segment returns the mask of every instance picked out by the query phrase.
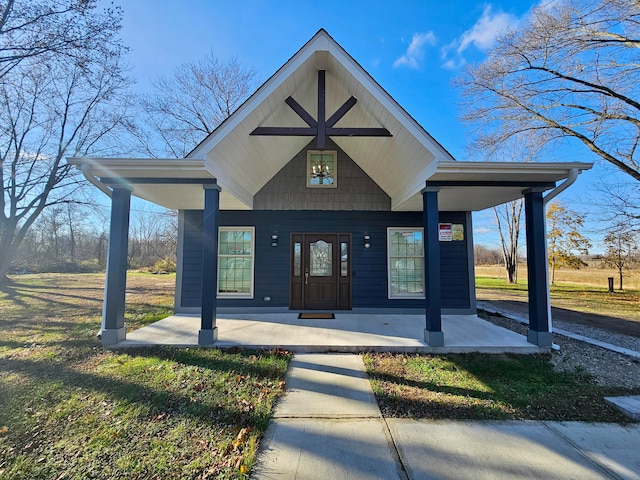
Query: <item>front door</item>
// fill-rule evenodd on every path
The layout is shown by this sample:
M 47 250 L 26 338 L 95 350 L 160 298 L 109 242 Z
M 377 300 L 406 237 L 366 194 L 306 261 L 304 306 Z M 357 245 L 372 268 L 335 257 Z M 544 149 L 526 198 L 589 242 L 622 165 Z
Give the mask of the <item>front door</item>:
M 292 235 L 290 309 L 317 310 L 351 309 L 350 237 L 348 234 L 328 234 L 307 233 Z

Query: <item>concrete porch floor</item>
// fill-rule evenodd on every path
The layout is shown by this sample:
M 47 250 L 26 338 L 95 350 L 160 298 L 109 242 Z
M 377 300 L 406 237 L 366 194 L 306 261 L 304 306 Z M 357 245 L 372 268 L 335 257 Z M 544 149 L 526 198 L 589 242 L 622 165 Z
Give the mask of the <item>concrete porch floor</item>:
M 254 349 L 268 349 L 279 348 L 295 352 L 317 353 L 328 352 L 352 353 L 365 351 L 423 353 L 538 353 L 549 350 L 529 343 L 524 336 L 494 325 L 474 315 L 443 315 L 442 322 L 445 346 L 441 347 L 431 347 L 424 342 L 425 317 L 421 315 L 336 313 L 334 319 L 298 319 L 298 313 L 284 313 L 220 315 L 217 319 L 218 339 L 213 348 L 240 347 Z M 117 344 L 115 348 L 165 345 L 185 347 L 197 345 L 200 318 L 196 315 L 174 315 L 137 330 L 128 332 L 125 340 Z

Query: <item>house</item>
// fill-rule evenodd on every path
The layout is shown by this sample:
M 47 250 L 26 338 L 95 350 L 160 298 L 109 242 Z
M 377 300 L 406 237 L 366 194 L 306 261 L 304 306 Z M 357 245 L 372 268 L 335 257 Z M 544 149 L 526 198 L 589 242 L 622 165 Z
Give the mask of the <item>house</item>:
M 471 212 L 486 209 L 520 197 L 525 198 L 530 319 L 529 342 L 542 346 L 551 346 L 546 279 L 544 193 L 555 188 L 558 181 L 574 178 L 592 165 L 583 163 L 524 163 L 458 162 L 432 137 L 324 30 L 320 30 L 237 110 L 184 159 L 69 158 L 94 184 L 113 197 L 102 337 L 104 344 L 115 344 L 125 338 L 124 314 L 129 208 L 131 194 L 179 211 L 178 264 L 175 313 L 200 313 L 199 344 L 213 344 L 216 339 L 216 313 L 224 311 L 259 312 L 297 311 L 420 312 L 425 315 L 425 342 L 436 347 L 444 344 L 441 322 L 442 313 L 476 313 Z

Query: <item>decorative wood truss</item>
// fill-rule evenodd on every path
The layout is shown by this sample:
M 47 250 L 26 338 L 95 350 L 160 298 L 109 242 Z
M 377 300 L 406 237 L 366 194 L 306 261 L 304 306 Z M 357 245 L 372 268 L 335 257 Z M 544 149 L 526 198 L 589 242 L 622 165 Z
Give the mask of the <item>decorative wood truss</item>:
M 393 136 L 386 128 L 364 127 L 348 127 L 340 128 L 334 126 L 357 102 L 356 98 L 352 96 L 332 115 L 326 120 L 325 105 L 325 70 L 318 70 L 318 120 L 314 119 L 299 103 L 290 96 L 285 101 L 296 114 L 305 121 L 308 127 L 258 127 L 252 131 L 250 135 L 273 136 L 315 136 L 317 140 L 317 149 L 322 150 L 326 148 L 326 136 L 354 136 L 387 137 Z

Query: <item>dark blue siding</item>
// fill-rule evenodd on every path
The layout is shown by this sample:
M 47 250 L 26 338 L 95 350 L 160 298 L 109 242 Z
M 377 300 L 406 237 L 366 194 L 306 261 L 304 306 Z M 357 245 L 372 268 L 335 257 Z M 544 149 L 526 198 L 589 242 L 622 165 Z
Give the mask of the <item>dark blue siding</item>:
M 441 276 L 441 294 L 442 308 L 446 309 L 463 308 L 470 308 L 468 243 L 471 232 L 469 232 L 466 223 L 466 214 L 463 212 L 440 212 L 440 221 L 444 223 L 464 224 L 464 241 L 440 242 Z
M 184 231 L 182 252 L 183 272 L 181 286 L 181 303 L 183 307 L 199 307 L 200 303 L 202 286 L 201 280 L 202 260 L 202 233 L 203 211 L 198 210 L 184 211 Z
M 352 308 L 424 308 L 424 299 L 387 299 L 387 227 L 422 227 L 422 212 L 320 211 L 266 211 L 220 211 L 220 226 L 255 226 L 255 282 L 253 299 L 218 299 L 218 307 L 258 306 L 273 307 L 289 307 L 290 233 L 297 232 L 352 233 Z M 440 222 L 465 224 L 465 241 L 441 242 L 442 279 L 442 307 L 448 309 L 470 309 L 467 246 L 469 233 L 465 221 L 465 212 L 440 212 Z M 200 302 L 201 235 L 202 211 L 185 211 L 182 289 L 182 307 L 198 307 Z M 371 249 L 363 248 L 363 234 L 371 235 Z M 278 234 L 278 247 L 271 247 L 271 234 Z M 272 297 L 270 302 L 265 302 L 264 296 Z

